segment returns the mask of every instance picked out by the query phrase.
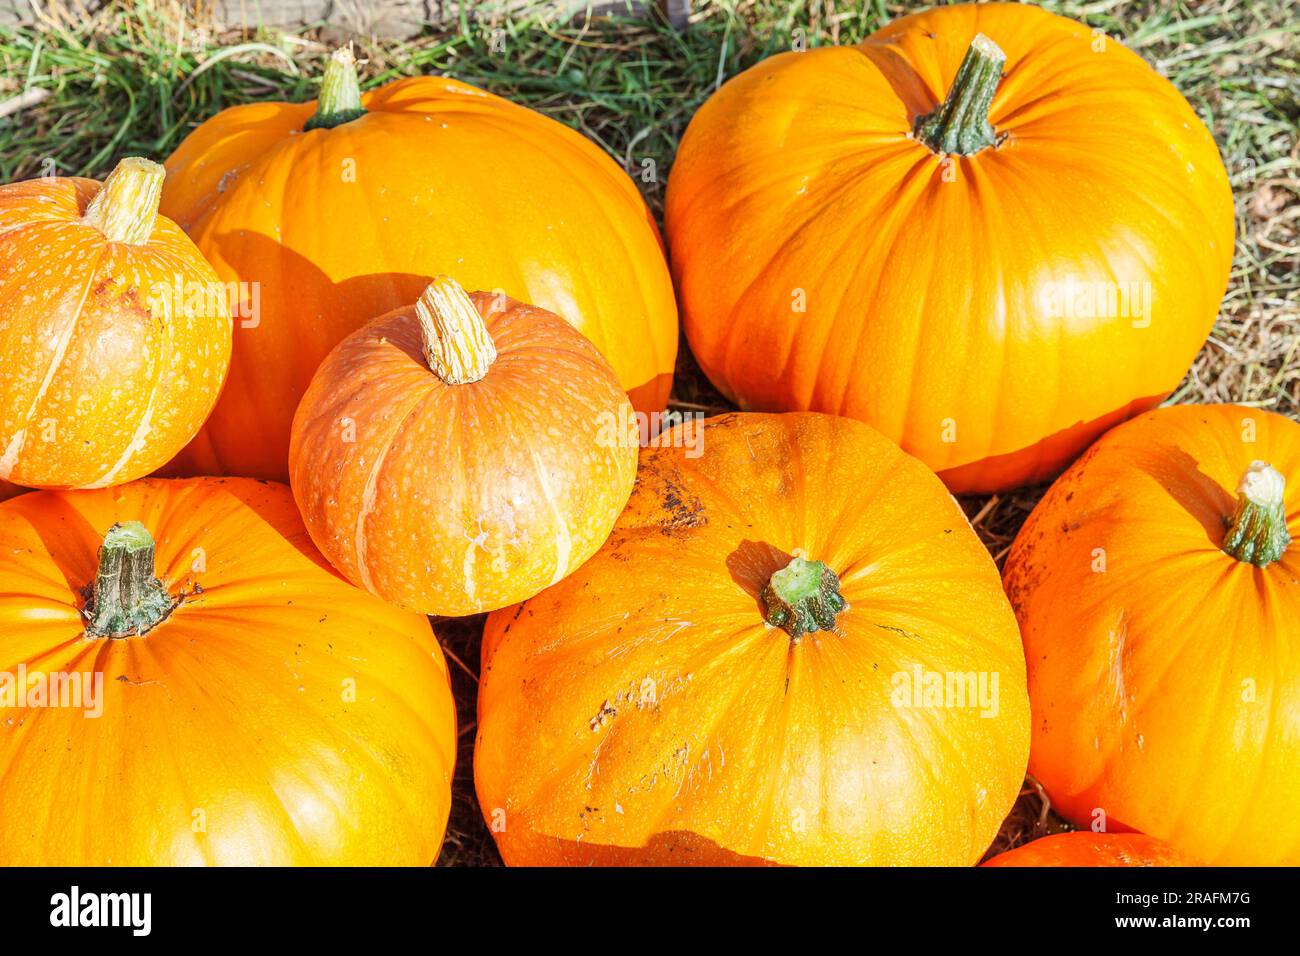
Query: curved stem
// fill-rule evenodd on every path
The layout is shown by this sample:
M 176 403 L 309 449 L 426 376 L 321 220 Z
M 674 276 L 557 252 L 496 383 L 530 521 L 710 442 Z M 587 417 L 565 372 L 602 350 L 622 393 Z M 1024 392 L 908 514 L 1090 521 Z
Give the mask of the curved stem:
M 120 161 L 87 206 L 82 221 L 101 230 L 109 241 L 137 245 L 146 243 L 151 236 L 158 212 L 165 172 L 160 164 L 138 157 L 129 157 Z
M 781 627 L 795 640 L 812 631 L 834 629 L 838 614 L 848 606 L 840 593 L 838 577 L 823 562 L 794 557 L 786 567 L 773 573 L 760 595 L 766 622 L 775 627 Z
M 366 111 L 361 103 L 360 90 L 355 67 L 355 60 L 350 47 L 342 47 L 332 53 L 324 72 L 316 111 L 304 126 L 304 131 L 322 128 L 329 129 L 351 121 L 365 115 Z
M 447 385 L 471 384 L 485 377 L 498 353 L 483 318 L 466 292 L 455 280 L 445 276 L 437 276 L 432 279 L 414 307 L 421 327 L 425 359 L 431 370 Z
M 87 632 L 95 636 L 113 638 L 145 633 L 169 614 L 175 603 L 155 575 L 154 564 L 155 553 L 154 540 L 144 525 L 136 520 L 114 525 L 105 535 L 99 554 L 99 562 L 90 603 L 86 610 Z
M 1287 526 L 1284 498 L 1286 480 L 1282 474 L 1266 462 L 1254 461 L 1238 485 L 1238 501 L 1235 513 L 1226 520 L 1228 528 L 1223 547 L 1225 552 L 1240 561 L 1262 568 L 1281 559 L 1292 540 Z
M 970 155 L 996 143 L 997 136 L 988 119 L 989 110 L 1000 79 L 1006 56 L 999 46 L 983 34 L 976 34 L 959 68 L 945 100 L 935 111 L 917 118 L 913 128 L 914 136 L 936 153 Z

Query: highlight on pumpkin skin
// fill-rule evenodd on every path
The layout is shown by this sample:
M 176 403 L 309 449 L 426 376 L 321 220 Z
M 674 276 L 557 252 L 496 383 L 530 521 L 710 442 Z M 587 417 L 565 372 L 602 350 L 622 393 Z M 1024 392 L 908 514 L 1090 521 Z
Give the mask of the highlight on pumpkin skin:
M 1284 501 L 1286 478 L 1267 462 L 1255 460 L 1246 471 L 1237 487 L 1238 501 L 1234 514 L 1227 519 L 1228 531 L 1223 548 L 1225 552 L 1240 561 L 1263 568 L 1281 559 L 1292 541 L 1287 525 Z
M 91 600 L 86 609 L 87 633 L 99 637 L 118 638 L 145 633 L 164 619 L 177 604 L 155 575 L 155 542 L 147 528 L 139 520 L 116 523 L 106 533 L 100 551 Z
M 163 165 L 138 157 L 129 157 L 122 160 L 107 178 L 86 209 L 82 221 L 101 230 L 109 241 L 137 245 L 146 243 L 152 234 L 160 203 L 165 172 Z
M 932 113 L 917 117 L 913 131 L 915 138 L 937 153 L 969 156 L 997 143 L 997 134 L 989 122 L 989 110 L 1001 77 L 1006 58 L 1001 48 L 987 36 L 981 33 L 975 36 L 960 66 L 944 101 Z
M 316 112 L 303 126 L 304 133 L 315 129 L 330 129 L 359 118 L 368 112 L 361 104 L 360 91 L 353 53 L 350 44 L 333 51 L 324 71 Z
M 482 317 L 467 293 L 453 278 L 438 275 L 432 279 L 415 305 L 415 312 L 421 327 L 424 355 L 430 369 L 447 385 L 469 384 L 480 380 L 486 376 L 497 355 L 496 347 Z

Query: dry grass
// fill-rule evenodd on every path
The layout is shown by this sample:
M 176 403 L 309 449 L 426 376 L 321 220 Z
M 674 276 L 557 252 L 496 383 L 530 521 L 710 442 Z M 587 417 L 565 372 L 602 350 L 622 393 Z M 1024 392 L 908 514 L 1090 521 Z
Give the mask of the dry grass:
M 1231 282 L 1213 335 L 1171 401 L 1240 402 L 1300 417 L 1300 168 L 1296 132 L 1300 111 L 1300 25 L 1289 0 L 1100 0 L 1083 3 L 1069 0 L 1045 5 L 1105 30 L 1140 53 L 1184 92 L 1217 137 L 1236 194 L 1237 244 Z M 693 112 L 719 81 L 787 46 L 796 27 L 815 44 L 854 42 L 888 19 L 926 4 L 737 0 L 697 3 L 692 26 L 684 36 L 647 22 L 580 20 L 567 24 L 542 16 L 454 23 L 409 42 L 360 41 L 368 85 L 405 74 L 445 72 L 519 100 L 583 131 L 629 169 L 652 157 L 661 174 L 641 188 L 657 213 L 677 140 Z M 205 36 L 177 15 L 177 7 L 140 0 L 84 17 L 73 3 L 36 31 L 0 32 L 0 100 L 34 88 L 51 91 L 46 100 L 0 121 L 0 179 L 26 178 L 52 160 L 63 173 L 103 174 L 124 153 L 164 156 L 194 124 L 225 106 L 257 98 L 309 99 L 326 45 L 342 38 L 333 30 Z M 472 756 L 481 618 L 435 622 L 449 659 L 462 729 L 452 816 L 440 865 L 479 865 L 500 863 L 473 796 Z M 999 564 L 1042 489 L 1027 489 L 992 498 L 962 501 L 972 522 Z M 1065 826 L 1048 813 L 1033 781 L 1029 781 L 992 849 L 1003 850 Z M 673 400 L 678 407 L 718 412 L 727 408 L 683 348 Z

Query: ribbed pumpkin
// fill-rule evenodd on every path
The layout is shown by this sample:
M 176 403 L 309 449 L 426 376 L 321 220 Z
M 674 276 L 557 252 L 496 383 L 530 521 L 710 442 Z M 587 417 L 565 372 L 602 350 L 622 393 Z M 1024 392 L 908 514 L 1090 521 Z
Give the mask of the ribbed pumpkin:
M 436 277 L 413 307 L 395 310 L 352 334 L 329 354 L 313 379 L 295 416 L 290 454 L 293 489 L 311 535 L 323 552 L 349 580 L 403 607 L 437 615 L 462 615 L 500 608 L 525 599 L 563 578 L 600 548 L 628 498 L 636 473 L 638 432 L 631 407 L 612 369 L 589 342 L 560 317 L 495 293 L 469 295 L 450 277 Z
M 1300 533 L 1300 424 L 1258 409 L 1223 405 L 1163 407 L 1111 431 L 1053 485 L 1022 529 L 1008 557 L 1004 578 L 1024 635 L 1033 718 L 1031 770 L 1066 817 L 1082 827 L 1103 819 L 1107 830 L 1135 829 L 1216 865 L 1300 864 L 1300 653 L 1300 546 L 1289 542 Z
M 157 213 L 164 172 L 160 165 L 136 157 L 123 160 L 104 183 L 78 178 L 46 178 L 0 186 L 0 478 L 22 485 L 59 488 L 98 487 L 124 483 L 153 471 L 172 457 L 194 436 L 217 400 L 230 363 L 231 327 L 224 290 L 207 262 L 179 227 Z
M 676 303 L 657 230 L 633 183 L 601 150 L 577 133 L 531 110 L 452 79 L 430 76 L 398 80 L 359 98 L 350 57 L 342 50 L 328 67 L 319 104 L 262 103 L 226 109 L 193 132 L 170 157 L 162 209 L 185 227 L 224 279 L 249 282 L 238 320 L 230 383 L 206 428 L 168 472 L 240 474 L 286 480 L 290 428 L 295 409 L 320 361 L 341 339 L 378 315 L 414 302 L 435 274 L 453 274 L 469 288 L 497 290 L 557 313 L 585 334 L 609 361 L 639 411 L 661 410 L 669 393 L 677 343 Z
M 959 507 L 932 473 L 862 422 L 800 412 L 787 415 L 735 414 L 679 425 L 643 453 L 635 492 L 606 545 L 573 575 L 524 604 L 489 616 L 484 639 L 474 776 L 481 807 L 505 861 L 510 865 L 605 864 L 974 864 L 986 850 L 1022 785 L 1029 736 L 1023 657 L 1014 620 L 991 561 Z M 935 686 L 959 672 L 973 680 L 961 698 Z
M 984 863 L 984 867 L 1146 867 L 1197 866 L 1203 864 L 1159 840 L 1139 833 L 1096 833 L 1089 831 L 1077 831 L 1046 836 L 994 857 Z
M 427 621 L 355 589 L 333 574 L 311 544 L 286 486 L 235 479 L 144 480 L 109 490 L 28 493 L 0 505 L 0 770 L 7 783 L 0 807 L 0 864 L 7 865 L 393 864 L 428 865 L 438 854 L 448 814 L 456 740 L 455 717 L 445 664 Z M 32 695 L 62 687 L 66 707 Z M 94 702 L 72 689 L 90 689 Z
M 810 409 L 866 420 L 938 472 L 954 492 L 996 491 L 1053 476 L 1108 427 L 1156 404 L 1175 387 L 1209 332 L 1226 286 L 1234 239 L 1232 194 L 1213 139 L 1178 91 L 1118 42 L 1073 21 L 1019 3 L 950 6 L 898 19 L 856 46 L 785 53 L 765 60 L 723 86 L 696 114 L 683 139 L 668 185 L 665 219 L 689 344 L 711 381 L 743 408 L 762 411 Z

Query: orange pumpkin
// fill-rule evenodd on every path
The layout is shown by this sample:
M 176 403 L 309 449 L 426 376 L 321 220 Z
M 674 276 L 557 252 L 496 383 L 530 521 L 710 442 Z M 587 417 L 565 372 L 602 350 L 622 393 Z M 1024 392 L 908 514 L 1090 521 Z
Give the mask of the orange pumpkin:
M 1288 543 L 1300 530 L 1300 424 L 1259 409 L 1224 405 L 1171 407 L 1153 411 L 1108 433 L 1050 488 L 1017 537 L 1005 567 L 1005 582 L 1023 630 L 1034 719 L 1031 771 L 1050 793 L 1054 806 L 1076 825 L 1139 830 L 1213 864 L 1300 864 L 1300 657 L 1292 647 L 1300 631 L 1300 546 Z
M 557 316 L 500 295 L 479 292 L 470 297 L 453 279 L 436 277 L 413 307 L 395 310 L 349 336 L 324 360 L 299 406 L 294 422 L 290 455 L 294 493 L 314 541 L 348 580 L 398 605 L 430 614 L 456 616 L 496 609 L 528 598 L 567 575 L 600 548 L 629 496 L 636 473 L 638 435 L 632 409 L 613 371 L 588 340 Z
M 772 56 L 724 85 L 696 114 L 683 139 L 668 185 L 665 219 L 689 343 L 710 380 L 743 408 L 763 411 L 809 409 L 848 415 L 871 423 L 934 469 L 957 492 L 1002 490 L 1053 476 L 1105 429 L 1158 403 L 1179 381 L 1215 321 L 1233 253 L 1233 201 L 1213 138 L 1177 91 L 1120 43 L 1080 24 L 1019 3 L 942 7 L 896 20 L 857 46 L 823 48 Z
M 1200 866 L 1199 862 L 1158 840 L 1139 833 L 1094 833 L 1089 830 L 1056 834 L 1035 840 L 994 857 L 984 863 L 984 867 L 1143 867 Z
M 849 419 L 806 413 L 783 415 L 734 414 L 678 426 L 643 453 L 636 489 L 605 547 L 571 576 L 522 605 L 491 614 L 485 629 L 474 776 L 482 810 L 507 864 L 974 864 L 984 853 L 1020 790 L 1027 757 L 1028 709 L 1019 636 L 994 566 L 958 506 L 933 474 L 872 429 Z
M 456 747 L 455 716 L 445 664 L 427 621 L 354 589 L 331 572 L 305 533 L 288 488 L 246 479 L 143 480 L 110 490 L 27 493 L 0 506 L 0 773 L 8 783 L 0 807 L 0 865 L 358 864 L 429 865 L 438 853 L 450 806 L 450 782 Z
M 322 358 L 347 335 L 390 309 L 411 305 L 434 274 L 452 273 L 469 288 L 496 289 L 561 315 L 588 337 L 609 361 L 639 411 L 661 410 L 669 393 L 677 343 L 676 304 L 657 229 L 633 183 L 606 155 L 581 135 L 542 115 L 450 78 L 406 78 L 359 97 L 349 54 L 340 50 L 328 68 L 319 104 L 260 103 L 228 109 L 197 128 L 170 157 L 162 208 L 186 228 L 223 278 L 245 282 L 229 386 L 203 432 L 168 471 L 180 473 L 232 473 L 286 480 L 290 428 L 295 409 Z
M 0 405 L 0 478 L 20 485 L 57 488 L 98 487 L 124 483 L 155 470 L 193 438 L 217 400 L 230 362 L 231 328 L 224 292 L 207 262 L 178 226 L 157 214 L 164 168 L 145 159 L 125 158 L 103 184 L 79 178 L 46 178 L 0 186 Z

